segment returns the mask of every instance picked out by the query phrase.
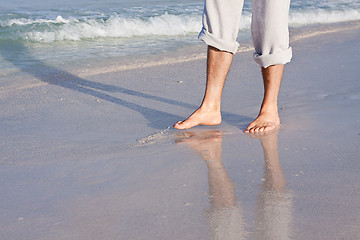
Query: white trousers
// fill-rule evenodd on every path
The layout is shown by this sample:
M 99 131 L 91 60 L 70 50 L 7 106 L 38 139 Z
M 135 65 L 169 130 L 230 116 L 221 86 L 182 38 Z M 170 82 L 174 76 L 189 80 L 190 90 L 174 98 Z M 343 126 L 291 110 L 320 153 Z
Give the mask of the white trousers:
M 259 65 L 265 68 L 272 65 L 289 63 L 292 56 L 292 51 L 289 45 L 288 16 L 289 12 L 290 0 L 252 0 L 252 17 L 251 30 L 254 47 L 255 48 L 254 59 Z M 205 5 L 203 15 L 203 27 L 199 35 L 199 39 L 203 41 L 208 45 L 223 51 L 234 53 L 238 50 L 239 44 L 236 40 L 238 33 L 242 9 L 244 0 L 205 0 Z

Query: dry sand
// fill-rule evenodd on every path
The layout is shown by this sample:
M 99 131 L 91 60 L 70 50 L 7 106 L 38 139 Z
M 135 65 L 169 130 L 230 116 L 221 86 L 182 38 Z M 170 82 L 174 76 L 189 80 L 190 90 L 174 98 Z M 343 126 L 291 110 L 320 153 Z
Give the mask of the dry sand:
M 186 131 L 179 131 L 168 127 L 190 114 L 201 101 L 204 86 L 205 64 L 204 59 L 80 77 L 48 65 L 35 59 L 40 71 L 21 66 L 21 78 L 3 80 L 0 90 L 1 107 L 0 126 L 0 235 L 2 240 L 35 239 L 39 240 L 138 239 L 258 239 L 262 240 L 301 239 L 359 239 L 360 235 L 360 163 L 360 29 L 355 27 L 300 39 L 292 43 L 294 53 L 293 62 L 287 65 L 279 98 L 279 105 L 282 124 L 279 132 L 264 136 L 251 137 L 241 131 L 256 116 L 261 99 L 262 87 L 259 69 L 252 60 L 251 51 L 236 54 L 225 88 L 223 99 L 223 124 L 213 127 L 199 127 Z M 31 58 L 25 47 L 22 53 Z

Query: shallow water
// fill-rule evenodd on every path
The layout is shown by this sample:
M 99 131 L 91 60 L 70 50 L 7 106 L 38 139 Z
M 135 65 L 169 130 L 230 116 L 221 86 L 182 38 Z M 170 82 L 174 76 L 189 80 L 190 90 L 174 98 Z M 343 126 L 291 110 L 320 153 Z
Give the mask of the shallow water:
M 125 0 L 116 1 L 112 0 L 96 1 L 92 0 L 64 1 L 46 0 L 26 1 L 14 1 L 0 0 L 0 48 L 14 54 L 7 57 L 0 56 L 0 76 L 5 76 L 18 71 L 14 65 L 20 65 L 27 60 L 15 55 L 20 50 L 15 47 L 21 45 L 25 46 L 34 58 L 48 63 L 54 66 L 71 66 L 75 68 L 85 67 L 88 63 L 105 65 L 113 59 L 128 57 L 132 60 L 146 56 L 152 56 L 176 51 L 183 48 L 187 48 L 201 44 L 197 39 L 197 35 L 201 27 L 201 16 L 203 8 L 203 1 L 197 0 L 187 0 L 179 2 L 174 0 L 159 1 L 153 0 L 137 0 L 133 1 Z M 290 27 L 297 28 L 311 25 L 356 20 L 360 20 L 360 0 L 353 1 L 349 0 L 336 1 L 332 0 L 323 1 L 307 0 L 293 0 L 291 4 L 290 21 Z M 245 1 L 239 35 L 239 42 L 250 41 L 251 1 Z M 22 44 L 13 44 L 14 40 Z M 10 64 L 8 58 L 13 59 Z

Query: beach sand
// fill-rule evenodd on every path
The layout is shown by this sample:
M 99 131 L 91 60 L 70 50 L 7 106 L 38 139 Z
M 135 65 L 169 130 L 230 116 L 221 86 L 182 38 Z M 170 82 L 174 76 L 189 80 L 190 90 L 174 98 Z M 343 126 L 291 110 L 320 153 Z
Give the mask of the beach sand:
M 280 130 L 264 136 L 250 136 L 242 132 L 257 114 L 263 90 L 259 67 L 253 62 L 251 50 L 236 54 L 225 86 L 223 97 L 223 122 L 220 126 L 202 127 L 181 131 L 169 127 L 174 123 L 187 117 L 200 103 L 204 89 L 205 58 L 93 75 L 79 75 L 62 70 L 35 59 L 37 71 L 25 65 L 18 66 L 21 73 L 16 79 L 4 79 L 0 88 L 1 109 L 0 122 L 0 235 L 2 240 L 27 239 L 64 239 L 68 240 L 93 239 L 182 239 L 259 239 L 263 240 L 280 239 L 359 239 L 360 233 L 360 107 L 360 23 L 354 23 L 351 28 L 341 29 L 293 38 L 293 61 L 286 66 L 279 98 L 279 107 L 282 124 Z M 21 54 L 31 59 L 29 52 L 23 46 Z

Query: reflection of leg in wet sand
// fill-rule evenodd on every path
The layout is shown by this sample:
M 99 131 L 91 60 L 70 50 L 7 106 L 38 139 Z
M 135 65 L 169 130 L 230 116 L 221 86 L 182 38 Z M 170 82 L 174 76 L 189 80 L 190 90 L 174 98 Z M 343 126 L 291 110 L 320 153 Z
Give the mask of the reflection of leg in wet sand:
M 208 170 L 208 175 L 210 199 L 211 206 L 207 215 L 210 226 L 212 239 L 227 240 L 240 240 L 245 239 L 244 222 L 241 210 L 237 203 L 234 191 L 234 184 L 229 177 L 225 168 L 222 162 L 221 154 L 222 148 L 222 132 L 218 131 L 208 131 L 199 133 L 189 132 L 184 133 L 178 136 L 177 142 L 186 142 L 189 146 L 200 154 L 207 164 Z
M 280 240 L 291 239 L 291 230 L 290 226 L 291 222 L 292 204 L 292 197 L 285 187 L 286 182 L 281 167 L 278 154 L 277 141 L 277 132 L 267 134 L 257 135 L 260 139 L 263 148 L 265 161 L 263 183 L 257 201 L 255 235 L 257 240 Z

